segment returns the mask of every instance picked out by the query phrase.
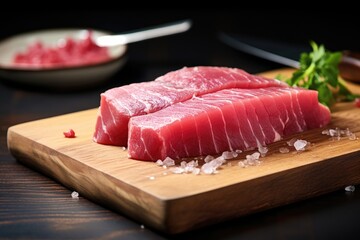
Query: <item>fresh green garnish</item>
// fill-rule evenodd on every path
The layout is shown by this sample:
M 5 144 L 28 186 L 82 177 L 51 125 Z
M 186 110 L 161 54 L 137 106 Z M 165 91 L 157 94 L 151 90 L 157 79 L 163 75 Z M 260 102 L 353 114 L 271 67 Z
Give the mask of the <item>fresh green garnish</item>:
M 318 90 L 318 101 L 329 107 L 336 102 L 343 101 L 352 101 L 358 96 L 350 92 L 342 80 L 338 78 L 339 72 L 338 65 L 342 57 L 342 52 L 331 52 L 325 49 L 324 45 L 318 46 L 314 41 L 310 42 L 313 51 L 309 53 L 302 53 L 300 57 L 300 68 L 294 72 L 291 78 L 285 81 L 291 86 L 296 86 L 308 89 Z

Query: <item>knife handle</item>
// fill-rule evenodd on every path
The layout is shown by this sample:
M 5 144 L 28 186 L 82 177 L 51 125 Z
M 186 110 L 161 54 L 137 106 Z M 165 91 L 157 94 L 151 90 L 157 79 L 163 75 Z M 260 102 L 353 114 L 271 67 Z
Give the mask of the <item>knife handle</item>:
M 360 52 L 344 51 L 343 50 L 343 55 L 338 67 L 339 69 L 339 73 L 342 78 L 356 83 L 360 83 Z

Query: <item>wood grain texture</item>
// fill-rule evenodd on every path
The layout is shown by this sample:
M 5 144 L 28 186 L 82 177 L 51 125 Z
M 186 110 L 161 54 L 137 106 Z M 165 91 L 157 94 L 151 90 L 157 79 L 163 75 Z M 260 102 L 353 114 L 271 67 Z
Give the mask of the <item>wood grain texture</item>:
M 128 159 L 127 152 L 117 147 L 100 145 L 93 142 L 92 137 L 96 119 L 97 109 L 90 110 L 39 120 L 14 126 L 8 129 L 8 146 L 12 154 L 20 161 L 59 181 L 69 188 L 78 191 L 81 195 L 101 204 L 124 213 L 153 228 L 170 233 L 178 233 L 199 227 L 316 196 L 338 189 L 347 185 L 360 183 L 360 140 L 343 139 L 340 141 L 330 141 L 329 137 L 321 134 L 322 129 L 317 129 L 293 136 L 269 146 L 270 151 L 259 166 L 244 168 L 237 167 L 237 162 L 245 157 L 246 153 L 230 161 L 231 165 L 226 165 L 216 175 L 173 174 L 153 163 Z M 360 109 L 353 107 L 352 103 L 336 105 L 332 117 L 332 122 L 327 128 L 349 128 L 360 137 Z M 278 152 L 279 147 L 284 146 L 287 140 L 295 136 L 309 141 L 313 144 L 310 150 L 299 153 L 291 152 L 285 155 Z M 74 129 L 77 137 L 72 139 L 64 138 L 63 132 L 70 128 Z M 287 69 L 266 73 L 265 76 L 273 76 L 279 73 L 289 74 L 291 70 Z M 360 91 L 354 86 L 353 91 Z

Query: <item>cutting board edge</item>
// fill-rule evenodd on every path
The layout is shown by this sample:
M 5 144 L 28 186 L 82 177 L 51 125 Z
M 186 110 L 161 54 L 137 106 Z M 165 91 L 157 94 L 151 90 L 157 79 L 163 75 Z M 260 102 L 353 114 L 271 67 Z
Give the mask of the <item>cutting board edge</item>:
M 360 151 L 355 151 L 347 154 L 322 161 L 267 175 L 260 178 L 238 183 L 216 190 L 205 192 L 176 199 L 160 199 L 139 189 L 132 189 L 132 200 L 124 199 L 124 193 L 118 193 L 117 198 L 109 196 L 106 188 L 98 187 L 96 194 L 92 193 L 94 186 L 85 181 L 76 183 L 70 179 L 59 176 L 54 171 L 54 166 L 62 168 L 60 172 L 69 173 L 63 165 L 55 164 L 59 159 L 51 158 L 53 149 L 36 142 L 31 144 L 43 145 L 44 156 L 34 156 L 33 152 L 25 151 L 21 147 L 30 143 L 31 139 L 22 136 L 16 132 L 16 126 L 8 129 L 8 148 L 18 161 L 54 179 L 70 189 L 76 189 L 83 196 L 101 205 L 125 214 L 135 220 L 152 228 L 171 234 L 176 234 L 242 216 L 288 204 L 330 192 L 351 184 L 360 184 L 360 177 L 354 173 L 360 172 Z M 130 189 L 126 184 L 119 185 L 119 180 L 105 174 L 96 176 L 96 182 L 116 181 L 116 192 Z M 308 187 L 299 189 L 286 198 L 279 196 L 286 196 L 289 185 L 295 186 L 300 179 L 306 181 L 298 185 Z M 338 171 L 333 178 L 329 178 L 323 174 L 325 168 L 332 169 L 335 164 Z M 60 162 L 77 162 L 61 153 Z M 253 195 L 258 192 L 262 192 L 262 197 L 267 196 L 265 200 L 260 201 Z M 88 175 L 95 170 L 88 166 L 84 170 L 81 166 L 82 171 L 85 171 L 84 175 Z M 304 172 L 311 173 L 312 177 L 308 176 L 304 179 L 297 177 Z M 355 171 L 350 171 L 350 175 L 342 175 L 347 172 L 347 167 L 358 167 Z M 54 164 L 42 168 L 43 164 L 50 159 Z M 279 189 L 277 195 L 267 189 Z M 138 198 L 147 200 L 141 203 L 133 200 Z M 184 211 L 179 206 L 186 206 L 189 211 Z M 239 199 L 238 192 L 246 192 Z M 238 200 L 232 203 L 225 199 Z M 22 143 L 15 146 L 12 142 Z M 326 181 L 321 181 L 322 177 L 326 177 Z M 215 210 L 217 217 L 212 217 Z M 79 186 L 88 186 L 83 189 Z M 342 161 L 346 164 L 339 165 Z
M 75 160 L 65 154 L 60 154 L 58 158 L 54 158 L 52 153 L 57 151 L 37 142 L 32 141 L 31 139 L 23 136 L 16 132 L 17 127 L 27 123 L 11 126 L 7 133 L 7 143 L 9 152 L 14 156 L 17 161 L 30 168 L 41 173 L 50 178 L 58 182 L 70 190 L 79 192 L 80 196 L 88 199 L 98 204 L 124 214 L 136 221 L 141 220 L 140 224 L 145 224 L 159 230 L 166 232 L 164 228 L 166 220 L 166 214 L 167 202 L 171 202 L 172 199 L 166 200 L 158 198 L 147 192 L 142 191 L 134 186 L 126 184 L 106 173 L 101 172 L 101 175 L 96 176 L 96 182 L 89 184 L 88 180 L 81 179 L 85 182 L 74 182 L 79 179 L 73 178 L 68 178 L 69 168 L 64 167 L 70 164 L 82 165 L 76 169 L 82 169 L 82 175 L 89 175 L 96 170 L 90 166 Z M 94 186 L 102 182 L 109 182 L 117 183 L 111 186 L 117 186 L 115 190 L 117 195 L 109 197 L 106 191 L 105 185 L 97 187 L 97 191 L 94 195 L 93 190 Z M 140 204 L 135 204 L 130 199 L 134 200 L 139 198 L 140 195 L 142 199 L 146 199 L 146 203 Z M 118 193 L 119 189 L 122 192 L 128 191 L 133 193 L 127 195 L 128 199 L 123 199 L 124 193 Z M 32 149 L 40 148 L 43 152 L 40 156 L 37 151 L 34 155 Z M 120 204 L 117 198 L 118 194 L 122 194 Z M 28 146 L 31 145 L 26 151 L 22 146 Z M 67 176 L 58 175 L 65 172 Z M 153 205 L 153 209 L 148 207 Z M 90 186 L 85 189 L 84 186 Z M 128 206 L 131 206 L 130 211 Z
M 184 232 L 193 229 L 253 213 L 291 203 L 337 190 L 349 184 L 360 184 L 360 176 L 357 176 L 360 171 L 360 151 L 356 151 L 340 156 L 307 165 L 303 165 L 286 171 L 279 172 L 261 177 L 253 181 L 252 185 L 247 185 L 250 181 L 233 184 L 219 190 L 217 189 L 199 194 L 190 195 L 182 198 L 161 200 L 157 199 L 143 191 L 138 193 L 148 200 L 144 204 L 155 204 L 158 208 L 156 214 L 148 216 L 138 207 L 137 202 L 132 205 L 130 210 L 124 207 L 125 202 L 119 207 L 113 197 L 109 200 L 95 195 L 87 194 L 87 191 L 77 189 L 72 185 L 64 185 L 71 189 L 75 189 L 80 192 L 80 196 L 84 196 L 93 201 L 111 209 L 124 213 L 140 223 L 158 230 L 174 234 Z M 303 170 L 307 170 L 307 176 L 305 180 L 310 181 L 310 185 L 300 184 L 297 182 L 292 181 L 293 184 L 298 183 L 302 188 L 292 192 L 291 198 L 276 200 L 276 194 L 272 202 L 268 201 L 255 207 L 240 206 L 239 202 L 227 200 L 236 200 L 239 196 L 233 193 L 243 190 L 247 186 L 247 190 L 253 192 L 256 186 L 262 183 L 265 190 L 269 191 L 269 187 L 274 186 L 273 182 L 279 185 L 290 178 L 295 176 L 295 173 L 301 174 Z M 14 142 L 10 139 L 10 152 L 15 156 L 17 160 L 49 176 L 49 172 L 46 171 L 40 167 L 43 162 L 33 156 L 28 156 L 28 152 L 23 153 L 21 149 L 17 149 Z M 12 137 L 22 137 L 24 141 L 35 141 L 31 138 L 32 134 L 24 130 L 28 125 L 32 126 L 41 121 L 41 124 L 46 123 L 49 118 L 18 124 L 9 128 Z M 282 69 L 259 74 L 263 76 L 272 77 L 280 73 L 291 73 L 292 69 Z M 217 217 L 206 211 L 219 197 L 220 199 L 216 206 Z M 180 206 L 184 204 L 190 208 L 201 210 L 200 213 L 195 211 L 195 216 L 191 214 L 192 211 L 184 212 Z M 255 193 L 243 194 L 248 197 L 247 202 L 251 202 L 249 199 L 258 197 Z M 276 188 L 282 191 L 280 195 L 285 196 L 289 194 L 285 188 Z M 349 85 L 360 94 L 359 85 Z M 70 119 L 72 113 L 68 113 L 60 116 Z M 84 112 L 97 110 L 98 108 L 84 110 L 79 112 Z M 50 177 L 63 184 L 55 175 Z M 224 216 L 224 205 L 229 212 Z M 343 105 L 341 105 L 338 111 L 344 111 Z M 145 211 L 149 211 L 150 206 L 146 206 Z M 332 171 L 324 171 L 324 168 L 328 168 Z M 246 210 L 237 211 L 241 207 Z M 320 181 L 322 177 L 327 181 Z M 296 181 L 303 181 L 301 178 Z M 55 116 L 50 119 L 60 117 Z M 330 169 L 334 165 L 335 169 Z M 318 182 L 313 180 L 318 178 Z M 41 145 L 43 148 L 48 146 Z M 342 161 L 346 164 L 341 165 Z M 107 178 L 104 174 L 102 177 Z M 198 201 L 197 205 L 193 204 Z M 19 133 L 15 133 L 18 129 Z M 349 170 L 350 174 L 346 174 Z M 115 188 L 119 189 L 119 185 Z M 122 194 L 118 192 L 115 194 Z
M 168 215 L 173 218 L 169 221 L 171 227 L 166 230 L 171 233 L 179 233 L 222 222 L 228 220 L 252 214 L 258 212 L 290 204 L 335 191 L 343 189 L 347 186 L 360 184 L 360 167 L 360 151 L 355 151 L 344 155 L 328 159 L 314 163 L 297 167 L 284 171 L 278 172 L 254 179 L 238 183 L 219 189 L 187 197 L 181 200 L 183 205 L 192 206 L 193 210 L 200 212 L 196 219 L 189 220 L 189 216 L 186 216 L 186 212 L 176 207 L 176 204 L 168 209 Z M 257 200 L 253 193 L 261 193 L 261 197 L 266 196 L 267 200 Z M 214 211 L 214 206 L 211 202 L 216 203 L 217 211 L 216 218 L 213 217 Z M 293 192 L 289 193 L 288 190 L 295 186 L 299 184 L 300 188 L 295 188 Z M 304 172 L 308 174 L 304 178 L 298 177 L 304 174 Z M 239 200 L 238 202 L 223 200 L 225 199 Z M 245 193 L 241 197 L 237 196 L 239 192 Z M 221 214 L 227 212 L 231 213 L 227 215 Z M 206 195 L 205 201 L 202 195 Z M 334 173 L 334 168 L 338 171 Z M 210 201 L 208 205 L 206 203 Z

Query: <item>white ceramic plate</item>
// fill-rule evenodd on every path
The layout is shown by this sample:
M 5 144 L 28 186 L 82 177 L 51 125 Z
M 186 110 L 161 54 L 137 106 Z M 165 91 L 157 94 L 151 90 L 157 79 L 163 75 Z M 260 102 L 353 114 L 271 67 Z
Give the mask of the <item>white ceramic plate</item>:
M 11 37 L 0 42 L 0 79 L 18 84 L 30 85 L 58 89 L 68 89 L 85 87 L 98 84 L 112 76 L 122 67 L 126 60 L 125 56 L 127 48 L 126 44 L 109 48 L 109 53 L 112 58 L 108 61 L 92 65 L 45 69 L 38 69 L 21 66 L 17 66 L 12 63 L 12 59 L 16 53 L 25 51 L 28 45 L 37 41 L 43 42 L 45 46 L 56 43 L 59 39 L 69 37 L 76 39 L 80 39 L 87 30 L 81 29 L 58 29 L 54 30 L 45 30 L 27 33 Z M 92 30 L 94 39 L 98 36 L 110 34 L 106 32 L 96 30 Z

